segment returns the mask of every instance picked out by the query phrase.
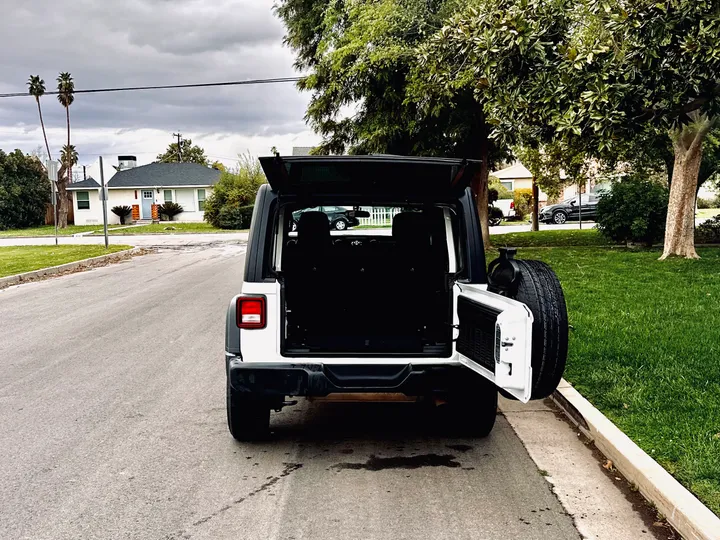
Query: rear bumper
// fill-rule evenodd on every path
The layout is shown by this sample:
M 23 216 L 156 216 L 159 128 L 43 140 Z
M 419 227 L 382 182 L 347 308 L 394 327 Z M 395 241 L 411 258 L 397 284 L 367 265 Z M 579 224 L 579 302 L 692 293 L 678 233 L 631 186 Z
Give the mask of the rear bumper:
M 334 393 L 373 392 L 402 393 L 412 396 L 448 391 L 460 380 L 468 374 L 466 368 L 458 365 L 403 364 L 395 365 L 346 365 L 314 363 L 263 363 L 257 362 L 247 363 L 233 356 L 228 362 L 228 377 L 230 386 L 236 391 L 261 396 L 314 396 L 319 397 Z

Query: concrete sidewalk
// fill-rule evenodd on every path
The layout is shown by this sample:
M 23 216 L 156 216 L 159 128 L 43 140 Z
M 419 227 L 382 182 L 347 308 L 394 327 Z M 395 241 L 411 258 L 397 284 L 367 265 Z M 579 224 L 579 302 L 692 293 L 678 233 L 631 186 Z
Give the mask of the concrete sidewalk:
M 109 244 L 125 244 L 140 247 L 187 246 L 220 244 L 227 243 L 247 243 L 248 235 L 247 231 L 238 233 L 192 234 L 159 234 L 137 235 L 121 235 L 109 236 Z M 0 238 L 0 246 L 43 245 L 55 245 L 55 237 L 16 237 L 14 238 Z M 104 236 L 85 236 L 79 237 L 63 236 L 58 238 L 58 245 L 99 245 L 104 244 Z

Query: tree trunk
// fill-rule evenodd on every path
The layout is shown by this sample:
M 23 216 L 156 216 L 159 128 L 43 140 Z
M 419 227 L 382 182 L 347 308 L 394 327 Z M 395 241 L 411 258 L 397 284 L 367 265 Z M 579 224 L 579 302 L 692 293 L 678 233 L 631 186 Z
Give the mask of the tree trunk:
M 58 171 L 57 190 L 58 190 L 57 197 L 57 211 L 58 209 L 57 226 L 60 228 L 67 228 L 67 222 L 68 208 L 67 191 L 68 179 L 67 172 L 68 174 L 67 164 L 63 163 Z
M 67 167 L 67 180 L 62 189 L 58 185 L 59 193 L 61 196 L 62 203 L 60 203 L 58 207 L 60 212 L 59 225 L 62 228 L 66 228 L 68 224 L 67 221 L 67 215 L 68 211 L 67 204 L 66 188 L 72 180 L 72 156 L 70 150 L 70 128 L 69 105 L 66 108 L 67 134 L 67 146 L 68 152 L 67 160 L 68 158 Z
M 480 158 L 481 162 L 479 170 L 474 176 L 472 189 L 476 196 L 476 200 L 479 216 L 484 247 L 486 249 L 490 248 L 489 233 L 488 187 L 489 175 L 489 142 L 484 129 L 480 141 Z
M 36 98 L 38 108 L 40 123 L 41 121 L 41 128 L 42 130 L 48 158 L 50 160 L 52 159 L 51 156 L 48 142 L 44 125 L 44 122 L 41 109 L 39 97 Z
M 682 127 L 679 131 L 672 133 L 675 158 L 671 183 L 663 255 L 659 258 L 663 260 L 671 256 L 677 256 L 694 259 L 699 258 L 696 252 L 694 242 L 694 230 L 696 194 L 699 170 L 702 158 L 702 148 L 704 139 L 713 122 L 705 117 L 697 117 L 693 123 Z
M 539 231 L 539 188 L 536 182 L 535 176 L 533 174 L 532 181 L 532 216 L 531 231 Z

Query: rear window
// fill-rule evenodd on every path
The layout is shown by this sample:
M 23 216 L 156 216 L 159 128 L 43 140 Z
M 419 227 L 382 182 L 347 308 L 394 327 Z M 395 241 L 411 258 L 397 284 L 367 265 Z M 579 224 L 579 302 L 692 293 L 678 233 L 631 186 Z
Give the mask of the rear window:
M 275 260 L 282 258 L 283 248 L 293 248 L 303 243 L 303 231 L 309 242 L 322 241 L 322 236 L 329 235 L 328 245 L 336 247 L 339 255 L 350 243 L 359 250 L 372 245 L 392 249 L 397 235 L 410 236 L 417 236 L 417 241 L 431 245 L 435 253 L 442 253 L 449 271 L 455 271 L 462 266 L 459 259 L 461 255 L 458 236 L 458 222 L 456 211 L 451 205 L 424 206 L 372 205 L 326 205 L 308 206 L 286 205 L 279 214 L 284 223 L 276 228 L 276 239 Z M 401 218 L 405 223 L 404 231 L 393 230 L 393 224 L 400 214 L 414 214 L 411 218 Z M 323 221 L 318 215 L 322 215 L 327 222 L 329 233 L 319 230 Z M 313 221 L 312 226 L 303 226 L 303 215 L 314 214 L 305 218 L 305 222 Z M 446 222 L 446 216 L 450 217 L 450 228 Z M 278 268 L 277 261 L 272 266 Z

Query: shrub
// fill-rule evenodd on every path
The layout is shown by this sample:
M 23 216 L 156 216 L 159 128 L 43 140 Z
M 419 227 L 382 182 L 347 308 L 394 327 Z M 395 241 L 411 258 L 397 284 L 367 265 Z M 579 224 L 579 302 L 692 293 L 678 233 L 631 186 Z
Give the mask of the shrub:
M 235 170 L 223 172 L 212 193 L 206 201 L 204 219 L 215 227 L 222 228 L 245 228 L 249 226 L 248 208 L 252 208 L 258 189 L 265 181 L 265 176 L 258 162 L 249 156 L 242 156 Z
M 705 221 L 696 227 L 695 232 L 695 239 L 696 243 L 720 243 L 720 215 L 717 215 L 712 218 Z
M 111 208 L 111 212 L 118 216 L 120 220 L 120 224 L 123 225 L 125 224 L 125 218 L 131 214 L 132 210 L 131 206 L 123 205 L 118 205 L 120 206 L 115 206 Z
M 513 193 L 515 215 L 521 219 L 532 212 L 532 189 L 525 188 L 523 189 L 515 189 Z
M 497 189 L 493 188 L 494 187 L 489 187 L 488 190 L 488 203 L 492 205 L 493 203 L 497 201 L 499 197 Z
M 254 205 L 248 205 L 246 206 L 239 207 L 233 206 L 225 206 L 220 210 L 217 223 L 217 227 L 225 229 L 249 229 Z
M 496 200 L 501 199 L 513 199 L 513 193 L 504 186 L 498 181 L 491 181 L 488 188 L 494 190 L 498 195 Z
M 664 234 L 668 202 L 668 189 L 660 184 L 638 176 L 630 176 L 612 185 L 608 193 L 599 199 L 597 211 L 597 227 L 605 237 L 616 242 L 652 244 L 662 239 Z
M 717 198 L 713 199 L 709 199 L 699 198 L 697 200 L 697 205 L 698 209 L 705 209 L 716 208 Z
M 158 213 L 163 216 L 167 217 L 169 221 L 172 221 L 173 217 L 183 212 L 183 207 L 175 202 L 166 202 L 163 204 L 158 206 Z
M 46 172 L 38 159 L 32 156 L 25 155 L 19 149 L 7 154 L 0 149 L 0 230 L 6 229 L 25 228 L 43 224 L 46 212 L 46 205 L 50 202 L 51 188 Z
M 501 219 L 505 216 L 504 215 L 501 208 L 492 206 L 490 206 L 489 209 L 489 216 L 492 220 L 493 218 L 497 219 Z

